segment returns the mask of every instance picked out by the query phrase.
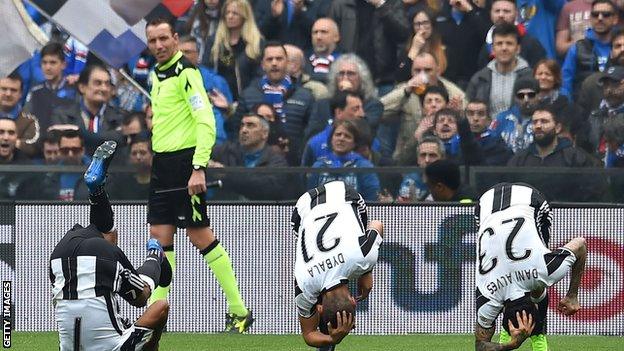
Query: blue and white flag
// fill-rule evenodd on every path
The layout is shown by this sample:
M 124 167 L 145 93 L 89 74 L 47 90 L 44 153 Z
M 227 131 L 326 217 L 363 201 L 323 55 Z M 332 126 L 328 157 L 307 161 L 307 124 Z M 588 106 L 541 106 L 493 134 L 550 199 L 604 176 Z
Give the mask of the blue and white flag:
M 194 0 L 87 0 L 27 0 L 63 29 L 84 44 L 101 59 L 112 67 L 119 68 L 146 48 L 145 28 L 146 22 L 144 18 L 154 11 L 162 13 L 163 9 L 173 16 L 178 16 L 189 8 Z
M 31 19 L 22 4 L 20 0 L 0 0 L 0 31 L 2 38 L 0 41 L 0 78 L 7 76 L 23 62 L 32 56 L 33 52 L 46 43 L 48 39 Z

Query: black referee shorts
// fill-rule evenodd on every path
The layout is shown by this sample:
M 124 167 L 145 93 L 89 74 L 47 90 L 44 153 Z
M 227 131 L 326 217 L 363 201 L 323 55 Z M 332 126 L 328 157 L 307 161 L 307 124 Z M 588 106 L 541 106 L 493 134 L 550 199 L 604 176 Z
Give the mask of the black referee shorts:
M 186 190 L 156 194 L 156 190 L 186 187 L 192 172 L 192 160 L 194 152 L 194 148 L 165 153 L 154 153 L 151 175 L 150 192 L 148 202 L 148 223 L 153 225 L 164 224 L 174 225 L 179 228 L 196 227 L 207 227 L 211 224 L 207 214 L 207 209 L 204 192 L 191 197 Z

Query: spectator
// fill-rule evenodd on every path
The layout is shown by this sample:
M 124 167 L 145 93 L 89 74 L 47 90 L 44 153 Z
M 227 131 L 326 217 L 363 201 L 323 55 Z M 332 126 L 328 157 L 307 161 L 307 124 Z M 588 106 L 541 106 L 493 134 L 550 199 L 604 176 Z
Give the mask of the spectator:
M 558 135 L 562 129 L 562 119 L 555 106 L 551 105 L 537 107 L 532 116 L 532 120 L 534 140 L 527 149 L 520 151 L 508 162 L 508 166 L 517 167 L 597 167 L 601 164 L 590 155 L 581 149 L 576 148 L 568 138 L 559 138 Z
M 483 163 L 483 154 L 470 129 L 470 125 L 467 119 L 462 117 L 458 111 L 453 109 L 445 108 L 440 110 L 435 114 L 434 119 L 433 135 L 441 139 L 444 144 L 446 158 L 460 164 L 475 165 L 479 165 Z
M 592 112 L 589 117 L 590 127 L 589 139 L 594 149 L 601 159 L 605 155 L 607 145 L 604 138 L 605 128 L 606 123 L 610 120 L 624 120 L 624 67 L 620 66 L 612 66 L 605 71 L 599 81 L 602 88 L 604 97 L 600 105 L 600 108 Z
M 551 103 L 557 100 L 562 99 L 567 102 L 567 98 L 563 95 L 560 94 L 560 92 L 562 81 L 561 68 L 556 60 L 547 59 L 539 61 L 537 65 L 535 65 L 533 72 L 534 78 L 539 82 L 539 92 L 538 97 L 540 101 L 550 102 Z
M 16 148 L 17 140 L 17 126 L 14 120 L 9 118 L 0 118 L 0 165 L 7 165 L 26 164 L 31 162 L 23 152 Z M 20 187 L 27 185 L 33 182 L 28 180 L 25 174 L 13 173 L 0 173 L 0 199 L 15 198 Z
M 478 71 L 477 62 L 478 56 L 488 28 L 488 24 L 487 11 L 479 6 L 474 6 L 470 0 L 445 0 L 442 11 L 436 19 L 437 23 L 436 27 L 441 35 L 443 43 L 446 49 L 446 56 L 448 60 L 448 66 L 445 72 L 445 77 L 456 84 L 463 90 L 465 90 L 472 76 Z
M 402 0 L 404 8 L 408 18 L 412 18 L 421 11 L 426 10 L 430 11 L 433 14 L 437 15 L 441 9 L 441 2 L 434 0 Z
M 111 76 L 104 66 L 94 64 L 88 66 L 81 73 L 78 82 L 78 88 L 81 94 L 80 100 L 68 105 L 58 107 L 53 112 L 51 121 L 54 129 L 60 125 L 73 125 L 78 127 L 87 150 L 90 155 L 100 144 L 107 140 L 112 140 L 122 143 L 123 138 L 120 132 L 122 118 L 120 112 L 110 105 L 112 91 Z
M 555 30 L 556 22 L 562 8 L 567 0 L 516 0 L 518 11 L 518 23 L 522 25 L 531 36 L 538 39 L 542 47 L 546 50 L 547 58 L 552 59 L 557 58 L 555 46 Z
M 151 169 L 153 157 L 153 153 L 149 136 L 140 134 L 131 140 L 129 147 L 128 165 L 134 167 L 134 173 L 118 173 L 110 180 L 109 193 L 112 199 L 117 200 L 147 200 L 149 193 L 149 186 L 151 178 Z
M 31 113 L 39 119 L 40 130 L 46 130 L 52 123 L 52 111 L 57 107 L 71 104 L 75 98 L 76 92 L 74 88 L 69 86 L 63 71 L 66 67 L 65 58 L 62 45 L 58 43 L 52 42 L 43 47 L 41 51 L 41 67 L 45 78 L 45 82 L 32 87 L 26 99 L 26 103 L 24 107 L 24 111 Z
M 416 153 L 416 164 L 421 170 L 406 174 L 403 178 L 398 191 L 397 202 L 402 203 L 416 202 L 425 200 L 430 194 L 426 184 L 422 178 L 422 170 L 433 162 L 446 158 L 444 143 L 437 137 L 432 135 L 424 136 L 420 143 L 415 147 Z
M 281 122 L 277 119 L 275 110 L 271 104 L 265 103 L 259 103 L 252 108 L 253 114 L 259 115 L 269 122 L 269 135 L 267 143 L 269 145 L 277 152 L 281 154 L 285 157 L 288 154 L 290 141 L 288 136 L 285 131 Z
M 148 101 L 147 96 L 143 94 L 144 93 L 117 70 L 110 70 L 112 77 L 112 81 L 114 85 L 113 90 L 113 95 L 111 103 L 114 107 L 122 111 L 133 112 L 143 112 Z
M 20 105 L 20 101 L 22 94 L 22 78 L 19 74 L 15 72 L 6 77 L 0 78 L 0 118 L 8 118 L 15 121 L 17 130 L 17 135 L 16 148 L 32 158 L 38 156 L 40 152 L 39 142 L 40 134 L 40 128 L 38 119 L 33 115 L 22 110 Z
M 59 163 L 60 159 L 60 136 L 59 132 L 55 131 L 45 133 L 43 138 L 41 139 L 42 147 L 43 159 L 43 163 L 47 165 L 54 165 Z
M 334 123 L 330 138 L 331 144 L 331 153 L 316 160 L 312 167 L 325 169 L 338 168 L 372 168 L 373 164 L 367 159 L 355 151 L 362 142 L 360 132 L 354 122 L 350 120 L 341 120 Z M 360 173 L 331 173 L 327 170 L 320 170 L 308 176 L 308 188 L 313 188 L 333 180 L 341 180 L 353 187 L 359 192 L 366 201 L 377 201 L 380 191 L 380 185 L 379 180 L 376 174 L 372 172 Z
M 325 85 L 320 82 L 315 80 L 311 80 L 311 78 L 308 74 L 303 72 L 303 67 L 305 64 L 304 52 L 299 47 L 288 44 L 283 46 L 286 48 L 288 64 L 287 65 L 287 71 L 293 82 L 293 83 L 311 91 L 315 100 L 329 98 L 329 94 Z
M 495 134 L 501 137 L 509 148 L 515 153 L 526 149 L 533 141 L 533 134 L 531 118 L 535 109 L 538 105 L 539 82 L 530 76 L 516 80 L 514 87 L 514 103 L 511 108 L 498 114 L 492 128 Z
M 607 168 L 624 168 L 624 119 L 611 119 L 605 123 L 605 127 L 604 136 L 606 145 L 605 166 Z
M 329 120 L 327 125 L 324 130 L 313 136 L 308 141 L 304 150 L 301 165 L 309 167 L 320 157 L 327 156 L 332 152 L 330 146 L 331 142 L 330 138 L 333 128 L 332 124 L 336 121 L 343 120 L 351 120 L 364 118 L 364 113 L 362 99 L 358 94 L 346 91 L 338 91 L 332 98 L 330 104 L 333 114 L 333 118 Z
M 413 36 L 411 40 L 408 40 L 405 50 L 399 57 L 399 65 L 395 75 L 395 81 L 400 82 L 408 81 L 411 77 L 411 69 L 415 58 L 420 54 L 426 52 L 432 54 L 438 65 L 438 75 L 443 75 L 447 67 L 447 60 L 444 46 L 441 38 L 435 27 L 435 16 L 429 9 L 422 9 L 417 12 L 412 21 Z
M 481 68 L 486 66 L 495 56 L 493 49 L 493 31 L 495 27 L 504 23 L 515 25 L 515 21 L 518 16 L 518 13 L 515 0 L 494 0 L 490 12 L 490 18 L 493 25 L 487 33 L 485 39 L 485 43 L 482 47 L 479 56 L 479 61 L 478 66 Z M 520 56 L 525 59 L 531 68 L 540 60 L 546 58 L 546 52 L 538 40 L 534 37 L 526 32 L 526 30 L 522 24 L 517 25 L 519 36 L 520 52 Z
M 328 16 L 334 19 L 339 26 L 342 52 L 353 52 L 363 59 L 371 71 L 375 85 L 380 86 L 380 96 L 390 90 L 393 83 L 393 74 L 398 64 L 397 54 L 402 43 L 408 40 L 410 26 L 402 4 L 401 0 L 370 0 L 364 1 L 342 0 L 335 0 L 331 5 Z
M 280 43 L 270 42 L 265 46 L 262 62 L 262 67 L 264 74 L 261 79 L 253 81 L 240 97 L 236 114 L 226 124 L 228 135 L 238 135 L 238 130 L 242 116 L 250 112 L 253 106 L 263 102 L 271 104 L 277 113 L 277 117 L 289 138 L 289 153 L 287 158 L 290 165 L 299 165 L 304 141 L 303 139 L 304 131 L 308 123 L 314 99 L 310 91 L 292 84 L 290 77 L 286 74 L 287 58 L 285 48 Z
M 66 130 L 61 135 L 59 147 L 61 158 L 60 164 L 70 166 L 85 166 L 89 165 L 91 160 L 85 153 L 85 146 L 82 134 L 76 130 Z M 64 201 L 72 201 L 77 198 L 84 198 L 84 196 L 79 196 L 78 193 L 87 196 L 78 190 L 84 188 L 82 179 L 83 174 L 79 172 L 75 173 L 67 173 L 55 174 L 58 179 L 57 187 L 51 188 L 54 192 L 53 199 Z
M 496 57 L 487 66 L 476 73 L 471 79 L 467 89 L 466 94 L 469 100 L 479 99 L 480 100 L 489 101 L 489 107 L 492 114 L 495 115 L 510 108 L 512 104 L 513 100 L 512 96 L 514 83 L 518 78 L 531 75 L 531 70 L 527 63 L 523 58 L 518 56 L 520 48 L 519 45 L 519 33 L 514 25 L 506 23 L 502 23 L 494 28 L 492 36 L 493 38 L 493 51 Z
M 183 30 L 179 30 L 178 32 L 189 33 L 195 40 L 199 57 L 204 57 L 206 51 L 211 49 L 205 45 L 216 33 L 219 22 L 221 1 L 219 0 L 198 0 L 190 12 L 188 20 L 185 24 Z
M 214 39 L 205 46 L 211 50 L 206 50 L 201 62 L 211 68 L 218 74 L 225 78 L 235 101 L 255 76 L 262 53 L 262 36 L 256 25 L 251 6 L 246 0 L 226 0 L 222 8 L 220 20 Z
M 602 88 L 599 84 L 599 79 L 604 76 L 602 72 L 593 73 L 583 81 L 578 101 L 578 105 L 582 108 L 584 116 L 589 116 L 591 112 L 599 108 L 600 104 L 604 97 Z M 624 66 L 624 27 L 619 27 L 621 28 L 614 29 L 612 33 L 611 50 L 608 64 L 607 65 L 608 67 L 615 66 Z
M 461 89 L 451 82 L 438 75 L 437 63 L 434 56 L 429 53 L 422 53 L 417 55 L 412 65 L 412 78 L 406 83 L 400 84 L 388 94 L 381 99 L 384 106 L 383 124 L 390 130 L 396 125 L 398 129 L 396 133 L 388 132 L 388 137 L 384 138 L 380 130 L 378 135 L 382 146 L 382 153 L 390 151 L 396 161 L 401 159 L 401 155 L 409 146 L 410 142 L 414 137 L 418 127 L 420 127 L 419 135 L 432 127 L 433 115 L 439 109 L 449 104 L 455 109 L 463 109 L 465 101 L 465 94 Z M 438 92 L 435 96 L 431 95 L 427 102 L 434 102 L 430 107 L 423 111 L 426 92 L 430 92 L 432 87 L 438 87 L 431 92 Z M 395 137 L 388 142 L 385 138 L 391 138 Z M 440 105 L 445 100 L 444 106 Z
M 429 191 L 433 201 L 446 202 L 448 201 L 464 203 L 471 203 L 475 197 L 474 191 L 467 185 L 461 184 L 461 180 L 459 166 L 455 163 L 451 161 L 443 159 L 434 162 L 426 166 L 424 172 L 425 182 Z
M 563 73 L 563 90 L 564 94 L 576 101 L 581 88 L 583 81 L 594 72 L 603 71 L 607 63 L 611 49 L 612 31 L 618 21 L 618 11 L 615 5 L 609 0 L 595 0 L 592 2 L 591 21 L 591 28 L 587 30 L 586 34 L 584 39 L 578 41 L 572 46 L 569 49 L 562 67 Z
M 490 127 L 492 119 L 489 113 L 487 103 L 484 101 L 475 100 L 469 102 L 465 111 L 466 117 L 470 125 L 470 129 L 480 146 L 483 157 L 483 165 L 490 166 L 504 166 L 513 155 L 511 150 L 500 137 Z
M 311 37 L 312 45 L 312 52 L 306 60 L 305 71 L 312 77 L 310 78 L 327 84 L 329 71 L 333 62 L 337 59 L 340 54 L 337 50 L 337 46 L 340 41 L 340 36 L 338 26 L 334 20 L 330 18 L 319 18 L 314 23 L 312 27 Z
M 123 145 L 131 145 L 134 139 L 141 135 L 147 136 L 147 127 L 145 119 L 145 114 L 140 112 L 136 112 L 128 114 L 123 118 L 121 126 L 121 132 L 124 138 L 125 143 L 124 141 Z
M 294 45 L 306 50 L 310 48 L 310 34 L 311 28 L 315 20 L 315 11 L 308 7 L 305 0 L 264 0 L 256 2 L 255 7 L 265 7 L 266 15 L 257 17 L 258 26 L 267 40 L 281 42 Z
M 279 153 L 275 152 L 267 143 L 269 134 L 269 124 L 263 117 L 253 114 L 248 114 L 242 117 L 237 143 L 229 142 L 215 147 L 209 166 L 211 168 L 236 167 L 256 168 L 263 167 L 271 168 L 288 166 L 286 159 Z M 225 177 L 223 190 L 238 194 L 249 200 L 273 200 L 287 198 L 288 193 L 285 189 L 289 183 L 287 174 L 263 174 L 259 176 L 251 176 L 247 173 L 230 173 Z
M 584 39 L 586 31 L 590 28 L 591 24 L 590 19 L 591 5 L 594 0 L 572 0 L 564 4 L 558 18 L 556 29 L 556 52 L 559 57 L 565 57 L 569 48 L 578 41 Z
M 363 104 L 366 119 L 373 131 L 376 131 L 381 117 L 383 113 L 383 106 L 377 97 L 376 89 L 370 72 L 364 61 L 354 54 L 343 54 L 332 64 L 328 77 L 328 81 L 327 85 L 329 96 L 334 96 L 337 91 L 348 91 L 356 93 L 363 97 Z M 316 102 L 313 114 L 305 134 L 307 138 L 319 132 L 325 128 L 332 115 L 329 99 L 324 99 Z
M 433 85 L 435 86 L 428 86 L 425 91 L 423 98 L 423 109 L 422 107 L 423 116 L 413 134 L 412 138 L 420 142 L 424 135 L 430 134 L 433 132 L 434 124 L 434 119 L 437 112 L 444 108 L 449 108 L 449 99 L 448 92 L 442 87 Z M 407 143 L 408 145 L 411 140 L 408 140 Z
M 29 157 L 24 152 L 17 148 L 18 137 L 16 120 L 2 117 L 0 120 L 0 164 L 20 164 L 29 163 Z
M 199 63 L 199 53 L 195 38 L 188 36 L 184 36 L 179 39 L 180 43 L 178 47 L 183 54 L 190 62 L 198 67 L 203 81 L 204 87 L 211 102 L 213 113 L 215 117 L 216 133 L 217 137 L 216 144 L 223 143 L 227 138 L 227 134 L 224 127 L 226 119 L 234 112 L 233 97 L 226 80 L 207 67 Z

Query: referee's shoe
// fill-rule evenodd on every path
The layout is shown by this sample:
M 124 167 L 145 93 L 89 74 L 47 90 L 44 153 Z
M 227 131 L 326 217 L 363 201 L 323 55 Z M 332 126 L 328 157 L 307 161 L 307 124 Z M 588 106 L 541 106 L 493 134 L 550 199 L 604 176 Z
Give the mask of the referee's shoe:
M 92 193 L 105 183 L 107 171 L 117 147 L 117 142 L 108 140 L 101 144 L 95 151 L 91 162 L 87 170 L 84 175 L 84 181 L 90 192 Z
M 225 333 L 239 333 L 241 334 L 246 333 L 249 328 L 255 320 L 252 315 L 252 311 L 249 309 L 247 315 L 241 317 L 233 314 L 227 313 L 226 316 L 226 326 Z

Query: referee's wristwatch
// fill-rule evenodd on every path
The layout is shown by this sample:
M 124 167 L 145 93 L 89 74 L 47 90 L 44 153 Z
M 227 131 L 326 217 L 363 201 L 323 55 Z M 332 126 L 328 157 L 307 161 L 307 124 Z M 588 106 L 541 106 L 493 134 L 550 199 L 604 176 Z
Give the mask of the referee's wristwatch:
M 200 170 L 205 170 L 206 167 L 205 166 L 197 165 L 193 165 L 193 170 L 199 171 Z

